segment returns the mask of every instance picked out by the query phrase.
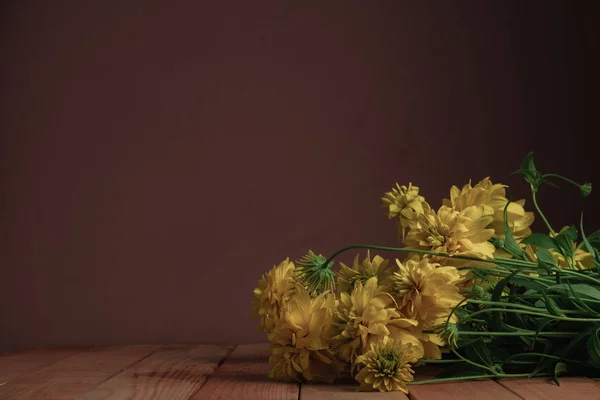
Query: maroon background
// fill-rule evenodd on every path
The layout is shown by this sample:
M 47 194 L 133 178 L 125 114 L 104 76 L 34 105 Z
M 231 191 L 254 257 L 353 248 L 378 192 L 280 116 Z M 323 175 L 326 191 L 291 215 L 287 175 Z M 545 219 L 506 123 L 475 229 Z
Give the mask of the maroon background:
M 395 244 L 394 226 L 383 216 L 379 199 L 396 181 L 416 183 L 436 207 L 451 186 L 487 176 L 510 185 L 513 199 L 529 195 L 520 177 L 509 175 L 528 151 L 535 150 L 539 168 L 600 184 L 596 150 L 584 136 L 599 131 L 593 103 L 599 87 L 594 53 L 598 52 L 597 8 L 590 2 L 517 1 L 399 2 L 222 2 L 74 1 L 8 1 L 1 6 L 0 118 L 2 178 L 0 278 L 0 347 L 153 342 L 253 342 L 265 340 L 251 317 L 249 301 L 259 276 L 287 256 L 297 258 L 309 248 L 325 254 L 350 243 Z M 556 226 L 577 221 L 581 209 L 587 211 L 589 231 L 600 225 L 600 213 L 592 207 L 595 198 L 580 199 L 576 190 L 567 186 L 560 191 L 544 187 L 540 201 Z

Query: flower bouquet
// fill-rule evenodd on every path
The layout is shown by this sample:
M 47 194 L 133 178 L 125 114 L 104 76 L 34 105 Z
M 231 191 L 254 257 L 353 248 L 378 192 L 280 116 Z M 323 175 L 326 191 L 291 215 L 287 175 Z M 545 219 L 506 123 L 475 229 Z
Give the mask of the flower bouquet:
M 548 233 L 531 233 L 534 212 L 525 210 L 525 200 L 508 201 L 505 185 L 492 183 L 489 178 L 460 188 L 453 186 L 439 208 L 434 210 L 419 193 L 419 187 L 397 185 L 381 199 L 387 216 L 396 223 L 401 248 L 367 245 L 347 246 L 326 257 L 310 251 L 294 262 L 288 258 L 263 275 L 254 291 L 253 310 L 271 344 L 270 378 L 309 382 L 331 382 L 343 375 L 349 375 L 358 382 L 360 390 L 401 391 L 408 393 L 408 385 L 454 380 L 544 376 L 557 382 L 560 375 L 600 376 L 600 230 L 585 236 L 582 217 L 580 224 L 555 231 L 539 208 L 536 197 L 540 186 L 560 180 L 575 185 L 585 197 L 591 193 L 591 183 L 580 184 L 557 174 L 542 174 L 534 165 L 533 154 L 529 152 L 518 171 L 530 185 L 533 205 Z M 413 383 L 414 366 L 443 362 L 445 369 L 433 379 Z M 361 248 L 366 254 L 357 254 L 351 266 L 341 262 L 334 272 L 334 260 L 340 253 Z M 392 263 L 374 251 L 398 252 L 399 257 Z

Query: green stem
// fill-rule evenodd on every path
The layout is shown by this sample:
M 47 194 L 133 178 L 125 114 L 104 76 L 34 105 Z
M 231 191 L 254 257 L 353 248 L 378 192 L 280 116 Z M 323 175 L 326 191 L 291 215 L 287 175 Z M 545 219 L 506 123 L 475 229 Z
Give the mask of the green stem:
M 576 332 L 540 332 L 538 333 L 534 331 L 507 332 L 488 331 L 460 331 L 459 335 L 462 336 L 537 336 L 569 337 L 577 336 L 579 334 Z
M 544 300 L 544 297 L 541 295 L 530 295 L 519 294 L 515 295 L 509 295 L 503 296 L 509 299 L 524 300 L 533 299 Z M 600 304 L 600 300 L 596 300 L 589 298 L 585 298 L 586 303 L 591 303 Z M 548 294 L 547 297 L 552 298 L 561 299 L 566 298 L 562 295 L 556 295 Z M 567 310 L 563 310 L 563 312 L 568 311 L 574 313 L 581 313 L 574 310 L 571 311 Z
M 494 378 L 524 378 L 529 377 L 530 374 L 523 373 L 525 374 L 508 374 L 486 375 L 474 375 L 457 377 L 443 378 L 438 378 L 427 380 L 412 382 L 409 383 L 409 385 L 420 385 L 425 384 L 446 382 L 459 381 L 479 379 Z M 544 373 L 542 374 L 538 374 L 535 376 L 551 376 L 551 374 Z
M 559 269 L 557 270 L 561 272 L 559 273 L 564 273 L 570 275 L 574 275 L 578 277 L 578 278 L 582 278 L 586 280 L 590 281 L 596 284 L 596 285 L 600 285 L 600 280 L 594 278 L 583 273 L 580 273 L 576 271 L 565 269 Z M 553 269 L 554 272 L 557 269 Z
M 537 357 L 541 357 L 559 360 L 568 362 L 577 363 L 581 363 L 580 361 L 576 360 L 565 359 L 560 357 L 548 354 L 540 353 L 531 352 L 527 353 L 520 353 L 512 355 L 507 358 L 501 363 L 503 364 L 513 360 L 515 358 L 526 357 L 530 356 Z
M 470 299 L 467 302 L 475 304 L 481 304 L 493 306 L 500 306 L 511 307 L 537 312 L 546 310 L 545 308 L 541 308 L 524 305 L 516 303 L 490 301 Z M 569 310 L 561 310 L 566 313 L 570 312 L 574 314 L 581 314 L 581 311 Z
M 580 318 L 564 317 L 543 313 L 539 313 L 526 310 L 511 309 L 501 308 L 490 308 L 482 310 L 472 313 L 469 317 L 474 316 L 488 312 L 500 311 L 501 312 L 508 312 L 532 315 L 544 317 L 557 320 L 563 321 L 586 322 L 600 322 L 600 318 Z
M 421 359 L 416 363 L 421 364 L 438 364 L 457 363 L 461 363 L 465 361 L 459 359 L 458 360 L 454 359 L 441 359 L 435 360 Z
M 490 372 L 495 375 L 497 374 L 497 371 L 489 367 L 479 364 L 468 359 L 464 357 L 454 349 L 450 350 L 458 357 L 463 361 L 478 368 L 486 370 Z
M 430 255 L 454 259 L 482 262 L 492 264 L 503 264 L 517 266 L 536 268 L 538 264 L 522 260 L 518 260 L 506 258 L 486 259 L 475 257 L 455 255 L 451 255 L 447 253 L 437 252 L 427 250 L 408 248 L 390 247 L 386 246 L 372 245 L 357 244 L 344 247 L 335 252 L 325 261 L 324 265 L 328 265 L 340 254 L 353 249 L 366 249 L 397 252 L 404 252 Z
M 533 186 L 534 185 L 531 185 L 532 197 L 533 203 L 538 213 L 544 222 L 552 236 L 554 236 L 555 232 L 542 212 L 537 202 L 536 195 L 536 191 Z
M 581 188 L 581 185 L 577 183 L 570 179 L 560 175 L 551 173 L 547 173 L 549 174 L 543 174 L 542 176 L 543 178 L 550 177 L 555 177 L 563 180 L 574 185 L 575 186 L 579 188 Z

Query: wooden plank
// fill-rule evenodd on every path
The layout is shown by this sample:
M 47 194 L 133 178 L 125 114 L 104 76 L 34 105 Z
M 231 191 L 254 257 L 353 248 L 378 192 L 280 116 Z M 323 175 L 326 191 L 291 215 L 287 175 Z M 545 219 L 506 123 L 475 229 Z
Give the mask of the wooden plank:
M 423 385 L 413 385 L 409 386 L 409 398 L 412 400 L 449 400 L 451 399 L 462 400 L 470 398 L 484 398 L 487 400 L 516 400 L 521 398 L 509 390 L 498 383 L 491 380 L 479 380 L 475 381 L 466 381 L 443 383 L 435 383 Z
M 199 346 L 168 346 L 161 349 L 132 367 L 113 377 L 92 390 L 84 394 L 81 399 L 93 400 L 106 399 L 114 400 L 161 399 L 175 400 L 182 399 L 187 399 L 197 391 L 206 381 L 209 375 L 213 374 L 232 350 L 232 346 L 201 345 Z
M 256 345 L 239 345 L 227 359 L 215 374 L 209 378 L 208 382 L 191 398 L 195 400 L 218 399 L 246 399 L 257 400 L 266 399 L 297 400 L 299 395 L 299 385 L 295 383 L 281 382 L 268 379 L 267 375 L 269 370 L 268 359 L 270 352 L 268 345 L 264 344 Z
M 61 360 L 39 370 L 12 380 L 0 387 L 0 399 L 36 400 L 44 398 L 59 400 L 74 399 L 119 372 L 135 363 L 156 349 L 152 346 L 127 346 L 123 347 L 97 347 Z
M 300 388 L 300 398 L 303 400 L 320 400 L 333 399 L 356 400 L 408 400 L 408 397 L 402 392 L 371 392 L 357 391 L 359 384 L 351 378 L 341 379 L 333 384 L 302 384 Z
M 567 399 L 588 400 L 596 400 L 600 399 L 600 384 L 592 379 L 577 377 L 559 377 L 560 387 L 547 378 L 517 379 L 507 379 L 498 381 L 500 384 L 523 398 L 528 400 Z
M 44 349 L 36 350 L 27 350 L 14 353 L 4 354 L 0 354 L 0 385 L 4 385 L 9 381 L 16 378 L 36 371 L 51 364 L 89 349 L 89 347 L 83 348 Z
M 409 398 L 412 400 L 450 400 L 452 399 L 461 400 L 473 398 L 484 398 L 487 400 L 516 400 L 521 398 L 508 389 L 496 382 L 488 379 L 453 382 L 434 383 L 421 385 L 409 385 Z M 433 370 L 439 371 L 441 369 L 437 366 L 415 367 L 415 381 L 422 381 L 434 378 Z

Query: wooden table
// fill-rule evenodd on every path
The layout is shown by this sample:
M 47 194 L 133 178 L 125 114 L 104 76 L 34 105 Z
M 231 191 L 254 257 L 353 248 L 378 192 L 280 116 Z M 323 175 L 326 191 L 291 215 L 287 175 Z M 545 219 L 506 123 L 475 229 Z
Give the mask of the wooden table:
M 303 399 L 415 399 L 419 400 L 454 399 L 535 399 L 552 400 L 559 399 L 600 400 L 600 383 L 587 378 L 561 378 L 559 387 L 545 379 L 491 381 L 487 380 L 410 386 L 410 393 L 408 397 L 402 393 L 373 393 L 355 392 L 356 385 L 349 381 L 333 384 L 301 384 L 278 382 L 267 379 L 269 348 L 264 344 L 231 346 L 201 345 L 180 345 L 152 346 L 148 345 L 30 350 L 0 356 L 0 399 L 85 399 L 89 400 L 156 399 L 166 400 L 191 399 Z M 425 379 L 426 372 L 418 371 L 418 377 Z

